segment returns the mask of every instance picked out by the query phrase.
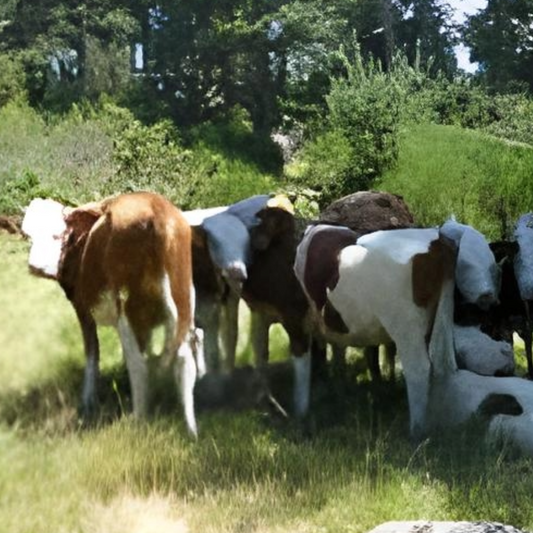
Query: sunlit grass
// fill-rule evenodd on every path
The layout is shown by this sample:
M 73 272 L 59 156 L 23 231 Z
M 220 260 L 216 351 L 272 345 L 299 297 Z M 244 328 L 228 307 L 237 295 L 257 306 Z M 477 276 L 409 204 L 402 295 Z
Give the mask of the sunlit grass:
M 318 384 L 314 389 L 312 422 L 305 428 L 264 411 L 198 413 L 200 436 L 196 442 L 187 436 L 181 413 L 175 402 L 145 422 L 136 422 L 128 416 L 120 416 L 119 397 L 128 411 L 127 381 L 114 332 L 104 332 L 102 401 L 116 414 L 92 429 L 81 429 L 77 423 L 77 406 L 83 363 L 81 341 L 75 318 L 64 296 L 54 282 L 30 277 L 26 267 L 28 245 L 19 238 L 0 235 L 0 347 L 0 529 L 14 533 L 139 533 L 202 532 L 352 532 L 361 533 L 386 520 L 437 519 L 450 520 L 495 520 L 530 529 L 533 525 L 533 509 L 529 500 L 533 487 L 533 466 L 531 461 L 485 447 L 472 435 L 457 435 L 425 442 L 415 448 L 408 438 L 405 392 L 401 384 L 374 386 L 362 379 L 355 386 L 354 365 L 350 364 L 345 379 Z M 276 338 L 276 358 L 281 361 L 286 355 L 285 340 Z M 239 352 L 244 358 L 247 348 L 245 320 Z
M 462 129 L 458 127 L 433 125 L 422 125 L 408 127 L 401 135 L 399 157 L 397 165 L 373 186 L 402 195 L 415 217 L 416 223 L 425 226 L 438 225 L 451 215 L 455 215 L 459 221 L 472 225 L 493 240 L 508 237 L 519 215 L 530 211 L 533 204 L 533 190 L 531 186 L 533 174 L 533 149 L 529 146 L 508 143 L 477 131 Z

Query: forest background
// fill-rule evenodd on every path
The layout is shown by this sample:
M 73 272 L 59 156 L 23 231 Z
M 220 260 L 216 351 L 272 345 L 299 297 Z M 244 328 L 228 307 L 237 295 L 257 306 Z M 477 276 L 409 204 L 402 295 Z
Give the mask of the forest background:
M 422 224 L 439 223 L 452 212 L 495 237 L 509 232 L 513 219 L 533 201 L 526 187 L 533 131 L 533 3 L 529 0 L 490 0 L 484 8 L 458 24 L 448 3 L 440 0 L 326 0 L 124 1 L 6 0 L 0 7 L 0 213 L 15 214 L 36 194 L 48 194 L 75 204 L 122 191 L 148 188 L 160 191 L 185 208 L 225 204 L 256 193 L 284 190 L 299 199 L 303 211 L 313 212 L 341 195 L 372 187 L 403 193 Z M 467 45 L 478 68 L 474 74 L 458 70 L 454 46 Z

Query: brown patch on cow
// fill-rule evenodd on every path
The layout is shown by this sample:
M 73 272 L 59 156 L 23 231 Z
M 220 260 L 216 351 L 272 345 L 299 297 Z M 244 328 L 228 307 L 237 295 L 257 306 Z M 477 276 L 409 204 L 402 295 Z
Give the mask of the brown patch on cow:
M 21 227 L 21 218 L 14 216 L 0 216 L 0 231 L 5 231 L 11 234 L 22 234 Z
M 326 224 L 342 225 L 361 235 L 380 230 L 407 228 L 414 227 L 414 219 L 402 197 L 387 192 L 371 191 L 360 191 L 337 200 L 328 206 L 320 215 L 320 222 Z
M 90 232 L 94 225 L 103 214 L 100 203 L 96 209 L 96 204 L 88 204 L 88 207 L 83 206 L 74 209 L 70 208 L 65 208 L 65 221 L 67 229 L 64 236 L 64 242 L 62 248 L 62 254 L 59 263 L 58 280 L 66 295 L 69 300 L 75 301 L 76 285 L 82 259 L 82 255 Z
M 441 236 L 438 239 L 431 242 L 428 252 L 415 255 L 412 260 L 413 265 L 412 272 L 413 298 L 415 304 L 421 307 L 428 307 L 436 305 L 440 297 L 442 287 L 445 280 L 453 277 L 455 264 L 455 252 L 453 246 L 449 244 L 445 238 Z
M 316 305 L 318 310 L 322 309 L 326 303 L 327 299 L 327 289 L 333 290 L 337 284 L 339 277 L 339 255 L 341 250 L 346 247 L 355 244 L 359 236 L 349 228 L 338 228 L 324 228 L 317 232 L 313 237 L 308 247 L 305 265 L 304 282 L 307 292 L 312 300 Z
M 412 273 L 413 299 L 417 306 L 427 308 L 430 312 L 430 318 L 426 335 L 426 343 L 429 345 L 431 334 L 433 327 L 438 304 L 445 281 L 453 278 L 455 265 L 456 255 L 455 247 L 444 237 L 441 234 L 438 239 L 431 242 L 428 252 L 414 255 L 412 262 L 413 266 Z
M 328 329 L 337 333 L 348 334 L 349 330 L 342 318 L 339 312 L 333 307 L 328 300 L 325 305 L 324 310 L 323 316 L 325 325 Z
M 227 287 L 218 268 L 214 265 L 209 252 L 207 235 L 202 226 L 191 226 L 192 247 L 193 277 L 195 289 L 198 293 L 204 293 L 208 295 L 223 293 L 227 291 Z

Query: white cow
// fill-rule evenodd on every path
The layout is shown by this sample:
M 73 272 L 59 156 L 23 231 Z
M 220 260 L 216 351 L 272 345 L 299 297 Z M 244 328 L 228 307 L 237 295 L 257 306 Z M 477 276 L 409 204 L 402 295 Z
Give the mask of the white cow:
M 439 229 L 405 229 L 375 232 L 359 238 L 348 228 L 321 225 L 309 227 L 297 251 L 295 272 L 315 311 L 317 326 L 328 340 L 341 344 L 363 347 L 394 342 L 397 347 L 407 386 L 412 435 L 418 439 L 427 429 L 427 408 L 431 375 L 447 374 L 456 367 L 453 339 L 453 296 L 456 281 L 467 301 L 484 306 L 496 301 L 499 288 L 498 268 L 483 236 L 471 228 L 450 221 Z M 309 400 L 310 357 L 305 356 L 296 375 L 296 394 L 301 415 L 307 411 Z

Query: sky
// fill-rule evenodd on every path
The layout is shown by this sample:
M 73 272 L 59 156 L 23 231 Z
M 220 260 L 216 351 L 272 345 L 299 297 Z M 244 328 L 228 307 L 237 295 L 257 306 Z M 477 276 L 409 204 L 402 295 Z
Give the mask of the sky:
M 455 20 L 460 23 L 464 22 L 466 15 L 474 14 L 477 10 L 485 8 L 488 0 L 447 0 L 453 9 L 455 9 Z M 474 72 L 477 67 L 477 63 L 471 63 L 469 59 L 469 49 L 462 45 L 455 47 L 456 55 L 459 67 L 468 72 Z

